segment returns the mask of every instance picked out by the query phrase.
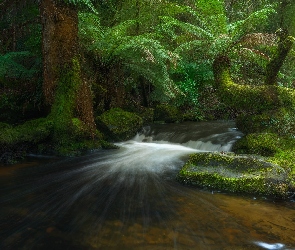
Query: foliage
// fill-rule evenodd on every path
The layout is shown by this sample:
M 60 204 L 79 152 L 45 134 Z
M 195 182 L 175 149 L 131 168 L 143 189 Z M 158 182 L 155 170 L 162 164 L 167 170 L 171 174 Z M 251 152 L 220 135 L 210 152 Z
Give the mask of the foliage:
M 134 20 L 129 20 L 122 22 L 115 26 L 111 27 L 101 27 L 99 18 L 95 14 L 85 13 L 80 13 L 80 37 L 86 51 L 91 54 L 97 61 L 106 67 L 111 67 L 116 63 L 120 63 L 125 69 L 130 74 L 135 78 L 142 76 L 155 86 L 154 97 L 156 99 L 165 99 L 173 97 L 178 92 L 177 88 L 171 80 L 168 71 L 170 66 L 172 66 L 176 63 L 177 55 L 166 49 L 159 41 L 154 39 L 151 35 L 147 34 L 137 35 L 130 35 L 130 30 L 138 23 Z
M 10 1 L 5 3 L 0 11 L 0 101 L 0 120 L 12 123 L 22 123 L 25 119 L 38 117 L 41 112 L 43 99 L 42 92 L 42 84 L 41 73 L 42 69 L 41 56 L 41 25 L 38 20 L 39 13 L 37 4 L 32 1 Z
M 32 78 L 35 74 L 39 72 L 41 67 L 40 68 L 41 64 L 40 58 L 35 59 L 33 55 L 33 54 L 28 51 L 20 51 L 18 52 L 9 52 L 3 55 L 0 55 L 0 83 L 4 83 L 6 78 L 7 79 L 13 79 L 22 80 Z M 29 61 L 32 61 L 31 64 L 27 65 Z
M 210 85 L 210 82 L 213 81 L 213 76 L 212 72 L 211 65 L 205 62 L 200 61 L 196 63 L 197 62 L 189 63 L 191 62 L 186 62 L 182 60 L 178 63 L 176 68 L 171 70 L 172 79 L 173 79 L 180 90 L 182 94 L 177 96 L 173 101 L 174 104 L 178 106 L 191 107 L 198 107 L 199 101 L 198 99 L 199 95 L 199 90 L 204 88 L 206 85 Z
M 294 69 L 295 61 L 295 50 L 293 49 L 292 49 L 286 59 L 279 73 L 278 78 L 278 85 L 281 86 L 289 88 L 295 88 L 295 79 L 294 75 L 295 75 Z
M 243 36 L 256 30 L 260 26 L 266 23 L 267 19 L 274 11 L 273 6 L 266 6 L 262 9 L 251 13 L 247 18 L 230 23 L 227 22 L 227 18 L 224 7 L 223 1 L 215 0 L 207 1 L 203 0 L 201 1 L 197 1 L 194 8 L 188 6 L 184 7 L 193 20 L 191 23 L 181 21 L 175 18 L 165 16 L 161 18 L 166 24 L 165 28 L 171 32 L 172 27 L 177 27 L 191 35 L 189 41 L 180 44 L 180 45 L 177 49 L 178 52 L 190 50 L 195 48 L 208 58 L 212 60 L 218 55 L 227 53 L 234 47 L 239 48 L 238 42 Z M 174 36 L 176 40 L 178 36 L 175 29 Z
M 92 12 L 97 13 L 97 11 L 94 5 L 95 2 L 99 2 L 100 0 L 99 1 L 93 0 L 57 0 L 63 3 L 74 5 L 76 7 L 82 8 L 82 9 L 86 7 L 87 8 L 92 11 Z

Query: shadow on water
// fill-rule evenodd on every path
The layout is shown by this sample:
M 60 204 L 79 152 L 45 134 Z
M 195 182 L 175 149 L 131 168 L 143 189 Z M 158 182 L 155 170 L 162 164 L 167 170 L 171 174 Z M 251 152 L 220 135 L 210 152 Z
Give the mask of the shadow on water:
M 175 176 L 190 153 L 201 151 L 195 145 L 206 144 L 220 145 L 220 151 L 242 134 L 233 129 L 233 123 L 214 123 L 215 129 L 209 133 L 206 128 L 211 124 L 202 124 L 206 132 L 201 133 L 199 128 L 192 124 L 185 128 L 166 127 L 166 133 L 161 127 L 149 128 L 147 132 L 131 141 L 119 143 L 120 150 L 99 151 L 77 158 L 55 159 L 39 159 L 33 158 L 22 164 L 16 165 L 0 173 L 0 249 L 149 249 L 295 249 L 295 207 L 293 202 L 282 202 L 268 200 L 262 197 L 244 197 L 206 190 L 202 190 L 181 185 L 175 181 Z M 187 147 L 188 140 L 193 147 Z

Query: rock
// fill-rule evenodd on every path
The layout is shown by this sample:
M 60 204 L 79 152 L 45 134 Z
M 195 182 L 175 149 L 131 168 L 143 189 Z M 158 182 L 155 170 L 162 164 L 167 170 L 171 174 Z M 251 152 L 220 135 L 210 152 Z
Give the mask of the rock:
M 108 136 L 114 140 L 120 141 L 127 140 L 135 136 L 137 131 L 139 131 L 143 124 L 142 118 L 135 114 L 130 112 L 125 111 L 119 108 L 114 108 L 106 112 L 96 118 L 96 123 L 99 130 L 103 132 L 108 134 Z
M 288 197 L 289 187 L 289 181 L 288 177 L 290 171 L 280 166 L 267 161 L 262 157 L 247 155 L 236 155 L 232 153 L 198 153 L 191 155 L 189 160 L 182 168 L 177 177 L 178 180 L 183 183 L 207 188 L 239 193 L 259 194 L 283 199 Z
M 239 116 L 236 121 L 238 129 L 245 133 L 245 134 L 250 133 L 259 133 L 264 132 L 275 133 L 281 136 L 295 137 L 295 115 L 294 111 L 286 108 L 281 108 L 279 109 L 266 111 L 261 114 L 251 115 L 248 114 Z
M 163 121 L 167 123 L 169 123 L 178 122 L 183 120 L 183 116 L 175 106 L 173 106 L 166 104 L 160 104 L 156 106 L 154 113 L 154 117 L 155 121 Z

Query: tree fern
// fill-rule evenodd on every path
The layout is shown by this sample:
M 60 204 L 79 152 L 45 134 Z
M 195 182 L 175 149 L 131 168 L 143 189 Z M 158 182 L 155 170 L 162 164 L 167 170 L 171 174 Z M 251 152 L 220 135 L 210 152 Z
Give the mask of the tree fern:
M 192 17 L 192 21 L 189 23 L 170 17 L 162 17 L 162 19 L 165 23 L 165 27 L 171 34 L 171 30 L 174 27 L 180 28 L 184 32 L 191 34 L 189 41 L 182 42 L 176 50 L 178 52 L 191 51 L 200 48 L 204 49 L 200 52 L 213 60 L 216 55 L 226 53 L 235 46 L 238 48 L 240 47 L 239 40 L 245 35 L 256 30 L 258 26 L 264 24 L 270 15 L 275 12 L 273 6 L 268 6 L 258 11 L 254 12 L 245 19 L 237 21 L 233 23 L 228 23 L 224 6 L 224 1 L 218 0 L 201 0 L 196 2 L 195 8 L 190 7 L 186 7 L 186 11 Z M 177 40 L 177 33 L 174 33 L 174 39 Z
M 166 49 L 159 41 L 154 39 L 152 34 L 130 35 L 130 29 L 136 25 L 138 21 L 132 20 L 124 21 L 113 27 L 101 27 L 98 17 L 94 14 L 84 13 L 80 13 L 80 37 L 86 50 L 92 54 L 96 58 L 100 60 L 103 64 L 111 66 L 113 62 L 119 62 L 125 67 L 127 71 L 131 72 L 133 76 L 142 76 L 155 86 L 155 93 L 162 93 L 157 95 L 164 99 L 173 97 L 177 91 L 177 87 L 173 83 L 170 78 L 168 71 L 170 66 L 174 64 L 177 59 L 177 55 Z

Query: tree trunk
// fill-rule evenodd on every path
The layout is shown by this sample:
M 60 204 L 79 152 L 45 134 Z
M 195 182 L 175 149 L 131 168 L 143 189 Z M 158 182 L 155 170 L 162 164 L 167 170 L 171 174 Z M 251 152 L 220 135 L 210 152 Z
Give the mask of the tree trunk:
M 291 49 L 293 44 L 293 40 L 289 35 L 288 37 L 288 32 L 285 30 L 281 29 L 278 33 L 277 35 L 279 36 L 279 41 L 277 51 L 275 55 L 266 66 L 266 73 L 265 84 L 268 85 L 276 85 L 277 83 L 277 78 L 279 71 L 281 68 L 288 54 Z
M 216 57 L 213 63 L 213 70 L 215 86 L 213 87 L 218 88 L 221 87 L 219 86 L 230 82 L 232 82 L 230 71 L 230 60 L 227 56 L 223 55 L 220 55 Z
M 43 70 L 44 79 L 43 88 L 45 99 L 47 103 L 51 108 L 50 116 L 54 122 L 54 126 L 56 138 L 59 138 L 59 134 L 66 133 L 73 118 L 78 116 L 86 125 L 90 135 L 94 133 L 95 127 L 93 114 L 92 97 L 89 84 L 83 79 L 80 67 L 80 59 L 78 37 L 78 14 L 77 10 L 74 6 L 65 4 L 60 1 L 48 0 L 42 0 L 40 6 L 40 10 L 43 28 L 42 30 Z

